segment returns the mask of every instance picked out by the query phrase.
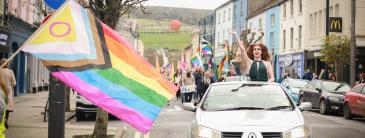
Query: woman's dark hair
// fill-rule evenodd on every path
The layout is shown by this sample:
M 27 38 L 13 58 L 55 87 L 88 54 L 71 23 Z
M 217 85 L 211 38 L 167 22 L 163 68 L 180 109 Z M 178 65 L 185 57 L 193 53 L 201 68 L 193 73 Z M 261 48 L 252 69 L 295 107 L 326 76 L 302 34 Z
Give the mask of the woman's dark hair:
M 259 44 L 251 44 L 248 49 L 247 52 L 248 57 L 252 60 L 254 60 L 254 56 L 253 51 L 254 46 L 258 46 L 260 47 L 262 52 L 261 57 L 262 60 L 266 61 L 270 61 L 270 55 L 269 55 L 267 47 L 263 44 L 261 43 L 257 43 Z
M 187 77 L 191 77 L 191 72 L 187 72 Z

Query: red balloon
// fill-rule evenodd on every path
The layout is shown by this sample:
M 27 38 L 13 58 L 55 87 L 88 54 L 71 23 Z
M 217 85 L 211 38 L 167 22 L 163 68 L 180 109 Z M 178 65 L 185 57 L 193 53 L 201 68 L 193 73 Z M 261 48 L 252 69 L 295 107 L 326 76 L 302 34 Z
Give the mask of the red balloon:
M 170 29 L 176 31 L 180 30 L 181 24 L 182 23 L 178 20 L 172 20 L 170 23 Z

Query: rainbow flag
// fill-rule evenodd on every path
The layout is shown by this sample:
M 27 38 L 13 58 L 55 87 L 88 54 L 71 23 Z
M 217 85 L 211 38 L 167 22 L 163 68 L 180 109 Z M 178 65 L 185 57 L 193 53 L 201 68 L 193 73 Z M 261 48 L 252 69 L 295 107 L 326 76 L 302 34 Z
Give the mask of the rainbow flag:
M 84 9 L 74 0 L 70 0 L 62 5 L 24 44 L 23 50 L 42 60 L 43 64 L 50 70 L 53 76 L 62 81 L 97 106 L 101 107 L 106 111 L 134 127 L 143 133 L 147 133 L 156 119 L 161 109 L 175 94 L 177 87 L 162 77 L 162 76 L 157 70 L 135 51 L 131 47 L 128 42 L 112 29 L 98 20 Z
M 196 54 L 195 53 L 191 59 L 191 62 L 193 66 L 194 67 L 203 66 L 202 62 L 199 55 Z

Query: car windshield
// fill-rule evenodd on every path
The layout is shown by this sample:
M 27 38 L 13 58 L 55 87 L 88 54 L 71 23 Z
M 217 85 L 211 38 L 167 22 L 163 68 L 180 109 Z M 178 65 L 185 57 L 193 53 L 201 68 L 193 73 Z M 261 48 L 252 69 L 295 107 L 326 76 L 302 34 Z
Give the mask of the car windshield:
M 327 91 L 336 92 L 343 92 L 350 91 L 351 89 L 349 85 L 343 83 L 333 82 L 324 81 L 323 84 L 323 89 Z
M 248 109 L 246 110 L 269 109 L 278 109 L 284 107 L 293 108 L 291 103 L 284 91 L 281 87 L 276 85 L 260 84 L 223 84 L 221 85 L 215 85 L 211 87 L 202 105 L 202 109 L 209 111 L 210 110 L 227 110 L 234 109 L 241 110 Z
M 293 79 L 291 82 L 291 87 L 300 88 L 302 88 L 308 84 L 308 81 L 304 80 L 298 80 L 300 79 L 296 80 Z

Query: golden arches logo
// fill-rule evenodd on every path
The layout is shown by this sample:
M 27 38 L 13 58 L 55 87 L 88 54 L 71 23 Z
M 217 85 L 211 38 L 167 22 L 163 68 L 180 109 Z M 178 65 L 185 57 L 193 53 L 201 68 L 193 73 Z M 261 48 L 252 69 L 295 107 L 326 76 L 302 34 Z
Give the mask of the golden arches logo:
M 330 28 L 333 29 L 341 29 L 341 24 L 339 20 L 333 20 L 332 19 Z

